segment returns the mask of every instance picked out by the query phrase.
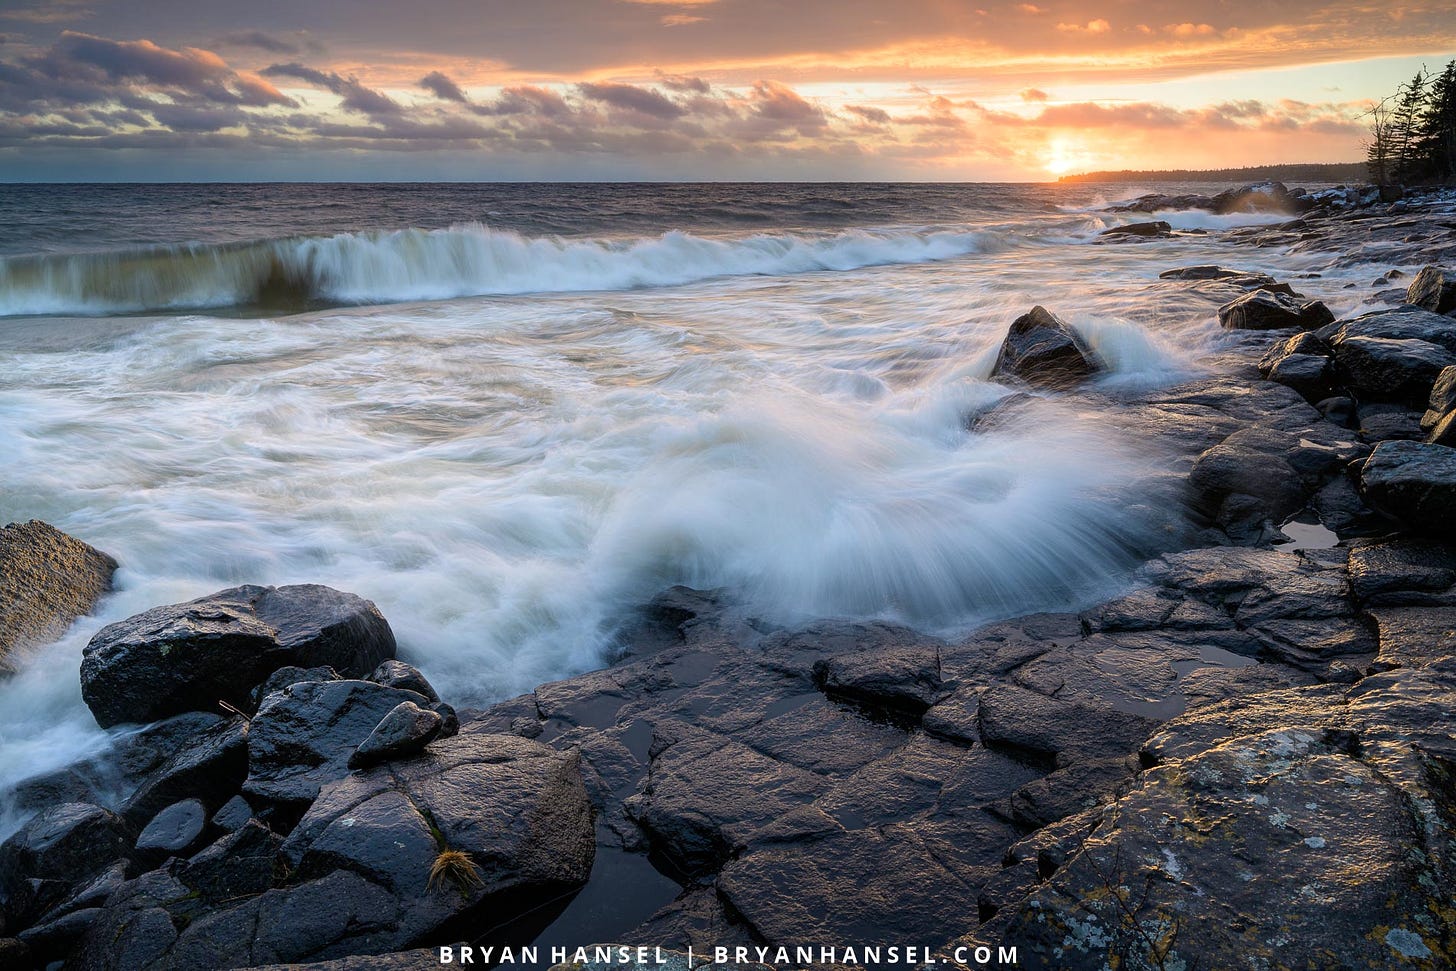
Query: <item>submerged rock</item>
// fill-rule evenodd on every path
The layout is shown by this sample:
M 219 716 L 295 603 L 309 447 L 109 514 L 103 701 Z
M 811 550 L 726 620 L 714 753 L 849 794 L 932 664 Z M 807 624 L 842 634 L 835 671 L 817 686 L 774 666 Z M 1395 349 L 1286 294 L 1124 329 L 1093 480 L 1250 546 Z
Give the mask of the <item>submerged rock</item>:
M 1036 306 L 1029 312 L 1016 319 L 1010 327 L 990 376 L 993 380 L 1015 378 L 1035 386 L 1053 390 L 1068 390 L 1103 368 L 1095 354 L 1069 325 L 1041 306 Z
M 61 636 L 74 620 L 90 612 L 100 597 L 111 589 L 111 578 L 118 565 L 111 557 L 37 519 L 24 523 L 12 523 L 0 529 L 0 675 L 11 672 L 9 657 L 16 650 L 53 641 Z
M 395 652 L 395 640 L 388 624 L 371 602 L 320 585 L 277 587 L 242 586 L 186 603 L 155 608 L 100 630 L 86 647 L 81 668 L 82 693 L 103 728 L 126 722 L 144 722 L 184 711 L 216 711 L 220 700 L 239 708 L 250 707 L 250 690 L 279 667 L 328 665 L 346 676 L 364 677 Z

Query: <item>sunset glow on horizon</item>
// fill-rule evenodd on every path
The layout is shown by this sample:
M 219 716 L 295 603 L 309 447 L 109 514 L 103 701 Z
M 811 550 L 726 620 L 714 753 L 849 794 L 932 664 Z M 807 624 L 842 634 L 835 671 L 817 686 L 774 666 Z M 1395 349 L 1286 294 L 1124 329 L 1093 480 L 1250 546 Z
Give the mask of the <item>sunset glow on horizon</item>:
M 1421 66 L 1438 67 L 1456 51 L 1456 14 L 1446 3 L 1416 2 L 1383 7 L 1340 0 L 1267 3 L 1142 0 L 1045 3 L 848 2 L 745 0 L 546 0 L 531 4 L 450 0 L 343 3 L 300 0 L 283 8 L 172 0 L 133 4 L 104 0 L 21 0 L 0 11 L 0 179 L 175 179 L 1042 180 L 1093 169 L 1230 167 L 1283 162 L 1345 162 L 1362 158 L 1366 111 Z

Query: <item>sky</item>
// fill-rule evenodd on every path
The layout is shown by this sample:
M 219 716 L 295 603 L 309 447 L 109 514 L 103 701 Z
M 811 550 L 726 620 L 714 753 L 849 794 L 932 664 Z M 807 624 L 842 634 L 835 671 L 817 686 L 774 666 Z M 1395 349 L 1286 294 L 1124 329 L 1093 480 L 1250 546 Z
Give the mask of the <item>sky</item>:
M 1437 69 L 1456 55 L 1456 5 L 1449 0 L 894 0 L 0 0 L 0 181 L 499 180 L 825 180 L 1037 181 L 1095 169 L 1232 167 L 1277 162 L 1353 161 L 1363 157 L 1364 112 L 1423 65 Z

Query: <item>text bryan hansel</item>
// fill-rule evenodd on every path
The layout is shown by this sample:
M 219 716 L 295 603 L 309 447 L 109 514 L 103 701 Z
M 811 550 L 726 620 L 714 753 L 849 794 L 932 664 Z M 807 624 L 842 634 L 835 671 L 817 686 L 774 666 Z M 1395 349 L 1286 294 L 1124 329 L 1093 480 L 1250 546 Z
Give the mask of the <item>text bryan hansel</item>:
M 864 946 L 860 947 L 778 947 L 716 947 L 702 956 L 716 964 L 764 964 L 771 961 L 777 965 L 852 964 L 863 962 L 920 966 L 941 963 L 930 947 Z M 551 964 L 646 965 L 665 965 L 684 956 L 671 951 L 672 958 L 665 956 L 661 947 L 616 945 L 569 948 L 552 946 L 549 953 Z M 442 965 L 540 964 L 540 948 L 532 946 L 517 948 L 480 947 L 462 945 L 439 947 L 439 960 Z M 956 947 L 953 957 L 954 963 L 965 966 L 986 966 L 994 963 L 1004 966 L 1020 964 L 1016 947 L 1000 947 L 993 953 L 990 947 Z M 688 947 L 685 966 L 691 969 L 697 963 L 693 949 Z

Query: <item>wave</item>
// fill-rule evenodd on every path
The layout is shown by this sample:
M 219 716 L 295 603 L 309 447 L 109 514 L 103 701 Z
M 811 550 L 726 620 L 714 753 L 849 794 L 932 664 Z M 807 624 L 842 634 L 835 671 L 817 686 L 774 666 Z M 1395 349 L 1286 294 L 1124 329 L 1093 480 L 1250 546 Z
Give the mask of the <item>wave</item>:
M 851 230 L 830 234 L 767 233 L 734 237 L 706 237 L 673 230 L 660 236 L 623 239 L 570 239 L 531 237 L 474 223 L 433 230 L 414 229 L 281 239 L 239 244 L 184 244 L 100 253 L 13 257 L 0 260 L 0 315 L 93 315 L 229 308 L 293 311 L 328 305 L 371 304 L 490 295 L 617 290 L 674 286 L 722 276 L 775 275 L 935 261 L 986 251 L 998 242 L 993 234 L 963 231 Z

